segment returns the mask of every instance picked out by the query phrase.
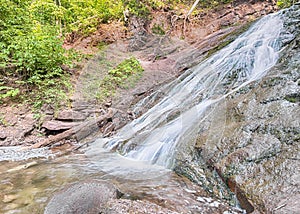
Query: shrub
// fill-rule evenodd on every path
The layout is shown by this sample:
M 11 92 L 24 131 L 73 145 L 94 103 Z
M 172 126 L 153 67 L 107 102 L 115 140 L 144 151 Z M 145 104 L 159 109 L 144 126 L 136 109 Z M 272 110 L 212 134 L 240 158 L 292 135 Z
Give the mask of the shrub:
M 133 57 L 132 57 L 123 61 L 113 69 L 112 69 L 108 71 L 108 75 L 104 77 L 100 84 L 100 89 L 96 96 L 98 100 L 103 101 L 107 98 L 114 95 L 117 88 L 127 88 L 133 85 L 140 77 L 144 69 L 142 67 L 137 59 Z

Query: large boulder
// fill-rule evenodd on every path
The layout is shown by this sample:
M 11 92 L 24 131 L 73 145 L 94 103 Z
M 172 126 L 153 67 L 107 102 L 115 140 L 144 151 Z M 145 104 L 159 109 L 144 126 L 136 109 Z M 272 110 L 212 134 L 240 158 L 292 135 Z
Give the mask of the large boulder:
M 113 199 L 117 199 L 120 195 L 120 193 L 115 186 L 105 181 L 98 181 L 92 180 L 90 181 L 79 182 L 72 185 L 55 194 L 50 200 L 45 209 L 44 214 L 88 214 L 101 213 L 106 209 L 106 205 L 109 200 Z
M 300 45 L 299 21 L 287 26 L 296 37 L 282 53 L 282 57 L 278 65 L 268 71 L 267 75 L 259 81 L 254 82 L 238 90 L 219 103 L 205 120 L 201 123 L 197 140 L 190 154 L 182 152 L 177 158 L 177 162 L 181 167 L 188 166 L 191 170 L 184 172 L 187 176 L 201 183 L 200 175 L 197 170 L 204 161 L 209 168 L 215 171 L 235 194 L 241 205 L 248 213 L 255 211 L 262 213 L 299 213 L 300 209 L 300 154 L 300 110 L 299 106 L 300 88 Z M 293 11 L 289 11 L 290 16 L 300 17 L 300 9 Z M 192 169 L 190 165 L 199 166 Z

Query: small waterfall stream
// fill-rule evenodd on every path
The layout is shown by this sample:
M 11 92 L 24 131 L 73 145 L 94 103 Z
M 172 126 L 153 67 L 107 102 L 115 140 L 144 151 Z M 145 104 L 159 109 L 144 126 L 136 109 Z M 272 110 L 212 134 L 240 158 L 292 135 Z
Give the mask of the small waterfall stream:
M 190 144 L 195 139 L 199 125 L 213 114 L 214 110 L 221 101 L 239 91 L 253 81 L 257 81 L 265 75 L 271 67 L 276 64 L 286 43 L 290 42 L 294 37 L 284 26 L 293 22 L 292 20 L 286 23 L 288 10 L 284 10 L 277 13 L 266 16 L 258 21 L 247 31 L 226 47 L 193 68 L 188 70 L 178 78 L 138 103 L 134 108 L 137 113 L 151 97 L 156 97 L 156 93 L 163 93 L 164 97 L 153 107 L 141 116 L 125 126 L 114 136 L 110 138 L 100 138 L 78 152 L 48 160 L 53 155 L 48 149 L 38 149 L 31 151 L 21 150 L 17 147 L 13 148 L 5 147 L 0 148 L 0 185 L 0 213 L 40 213 L 45 207 L 49 198 L 62 187 L 68 184 L 88 179 L 108 180 L 116 185 L 130 197 L 151 201 L 178 211 L 182 213 L 214 213 L 209 211 L 218 202 L 208 196 L 216 196 L 215 192 L 206 193 L 200 185 L 194 184 L 189 180 L 176 174 L 172 169 L 175 165 L 176 155 Z M 202 212 L 203 206 L 209 207 L 206 212 Z M 214 180 L 209 177 L 207 180 Z
M 290 40 L 293 36 L 284 30 L 284 24 L 282 18 L 282 13 L 277 13 L 262 18 L 247 31 L 226 47 L 197 66 L 189 70 L 178 79 L 168 85 L 164 90 L 165 96 L 161 101 L 143 115 L 120 130 L 117 135 L 109 139 L 98 139 L 97 141 L 102 143 L 105 142 L 105 147 L 111 150 L 115 149 L 128 158 L 145 161 L 164 166 L 168 168 L 172 168 L 174 163 L 174 157 L 179 144 L 187 144 L 189 139 L 193 138 L 191 135 L 203 118 L 208 117 L 211 110 L 219 101 L 227 97 L 253 81 L 257 80 L 264 76 L 269 69 L 276 64 L 285 41 Z M 143 100 L 138 105 L 143 106 Z

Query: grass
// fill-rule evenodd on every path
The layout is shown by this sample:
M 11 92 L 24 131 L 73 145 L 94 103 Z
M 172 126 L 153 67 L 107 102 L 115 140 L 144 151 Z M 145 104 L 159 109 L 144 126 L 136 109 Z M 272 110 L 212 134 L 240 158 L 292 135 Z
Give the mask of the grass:
M 157 35 L 161 35 L 162 36 L 166 34 L 165 29 L 164 31 L 163 26 L 161 26 L 158 24 L 154 24 L 154 25 L 151 30 L 152 30 L 153 33 Z
M 112 97 L 115 95 L 116 91 L 118 88 L 122 88 L 126 89 L 134 86 L 134 85 L 141 76 L 144 70 L 137 59 L 133 57 L 129 57 L 131 58 L 126 59 L 119 64 L 114 68 L 109 70 L 108 73 L 102 80 L 99 84 L 99 88 L 100 88 L 96 94 L 96 96 L 97 100 L 101 102 L 105 101 L 108 97 Z
M 292 95 L 288 95 L 285 97 L 285 101 L 286 100 L 292 103 L 296 103 L 300 101 L 300 96 L 298 94 L 294 94 Z

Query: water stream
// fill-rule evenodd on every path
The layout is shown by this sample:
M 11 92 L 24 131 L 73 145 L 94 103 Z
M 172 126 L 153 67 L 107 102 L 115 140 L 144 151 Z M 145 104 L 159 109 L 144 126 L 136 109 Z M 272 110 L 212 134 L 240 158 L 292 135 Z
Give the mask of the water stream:
M 202 205 L 199 201 L 199 195 L 204 195 L 203 190 L 185 179 L 178 176 L 172 171 L 178 151 L 186 148 L 195 138 L 194 132 L 205 118 L 210 117 L 210 113 L 221 100 L 231 95 L 251 82 L 256 81 L 263 77 L 271 67 L 275 65 L 280 56 L 284 44 L 292 39 L 293 35 L 285 31 L 284 24 L 284 13 L 280 12 L 266 16 L 258 21 L 246 32 L 229 45 L 197 66 L 186 71 L 183 75 L 160 90 L 165 96 L 155 106 L 123 128 L 114 136 L 110 138 L 100 138 L 75 154 L 54 158 L 49 151 L 37 150 L 29 154 L 17 149 L 5 148 L 0 148 L 1 173 L 0 196 L 0 213 L 42 213 L 47 201 L 52 194 L 66 184 L 91 178 L 109 180 L 117 186 L 130 197 L 141 198 L 157 202 L 162 201 L 170 208 L 186 213 Z M 135 111 L 138 111 L 150 97 L 137 103 Z M 151 96 L 155 97 L 155 93 Z
M 268 70 L 275 65 L 280 55 L 284 42 L 293 38 L 293 35 L 285 31 L 284 25 L 281 12 L 264 17 L 256 23 L 246 32 L 229 45 L 199 65 L 189 70 L 177 80 L 171 83 L 163 89 L 164 97 L 160 102 L 140 117 L 120 130 L 117 135 L 109 139 L 98 139 L 106 142 L 106 148 L 119 151 L 122 155 L 137 160 L 146 161 L 169 168 L 174 167 L 174 159 L 178 148 L 183 149 L 195 136 L 192 135 L 204 118 L 209 117 L 210 113 L 214 107 L 220 101 L 252 82 L 258 80 L 265 75 Z M 142 106 L 144 101 L 137 105 Z
M 102 146 L 94 144 L 87 148 L 83 149 L 85 151 L 79 153 L 48 160 L 40 159 L 31 160 L 20 162 L 5 162 L 0 167 L 1 174 L 0 193 L 0 213 L 6 214 L 19 213 L 43 213 L 45 205 L 54 192 L 61 189 L 61 187 L 74 182 L 91 179 L 96 180 L 108 180 L 112 183 L 116 184 L 120 190 L 125 194 L 125 198 L 145 199 L 159 203 L 168 204 L 172 209 L 181 211 L 185 213 L 193 209 L 193 206 L 201 204 L 197 200 L 197 193 L 203 196 L 203 191 L 198 187 L 187 180 L 178 176 L 170 170 L 138 161 L 131 160 L 105 150 Z

